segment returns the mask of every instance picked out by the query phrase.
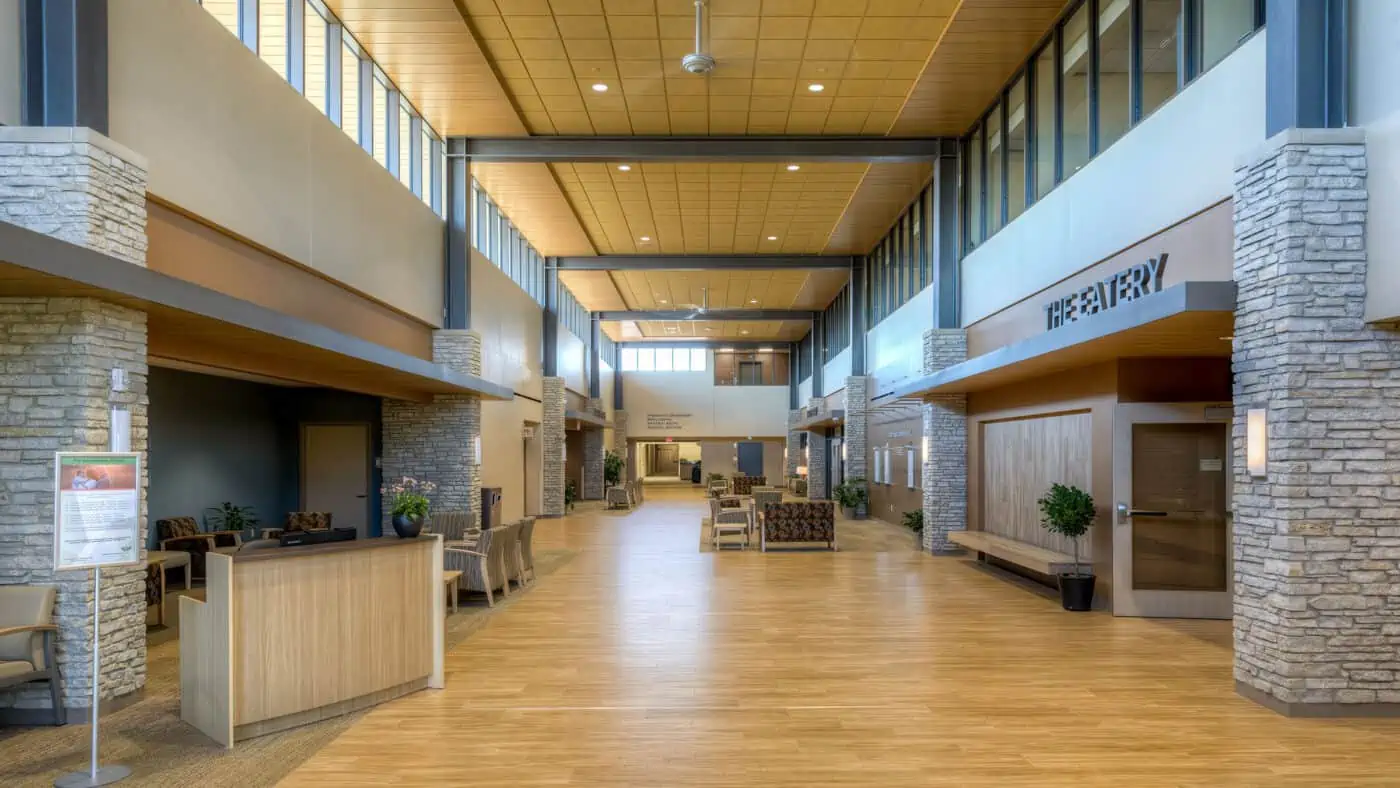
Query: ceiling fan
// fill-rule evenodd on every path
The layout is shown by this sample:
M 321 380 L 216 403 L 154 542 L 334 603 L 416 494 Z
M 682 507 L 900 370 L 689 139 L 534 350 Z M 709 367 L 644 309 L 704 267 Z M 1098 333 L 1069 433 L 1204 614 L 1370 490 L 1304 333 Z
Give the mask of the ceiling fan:
M 678 307 L 690 308 L 692 310 L 690 315 L 680 318 L 682 320 L 693 320 L 704 316 L 708 310 L 708 288 L 701 288 L 702 292 L 701 304 L 677 304 Z

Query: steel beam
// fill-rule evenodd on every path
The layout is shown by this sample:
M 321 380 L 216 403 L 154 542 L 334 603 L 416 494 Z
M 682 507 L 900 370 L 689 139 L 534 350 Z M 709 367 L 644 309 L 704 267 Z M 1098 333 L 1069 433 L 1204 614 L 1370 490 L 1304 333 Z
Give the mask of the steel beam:
M 470 176 L 467 159 L 457 158 L 448 161 L 445 174 L 448 200 L 445 225 L 444 296 L 444 327 L 450 329 L 470 329 L 470 251 L 471 223 L 473 218 L 470 209 Z
M 853 258 L 847 255 L 676 255 L 612 255 L 559 257 L 559 269 L 581 271 L 644 270 L 676 270 L 681 271 L 726 270 L 815 269 L 847 269 L 851 266 Z
M 633 310 L 603 311 L 599 313 L 599 319 L 605 321 L 811 321 L 818 312 L 794 310 L 743 309 L 697 311 L 691 310 Z
M 553 264 L 553 260 L 546 258 L 545 303 L 541 312 L 543 337 L 542 358 L 542 376 L 547 377 L 557 376 L 558 362 L 558 336 L 559 322 L 558 318 L 559 290 L 560 286 L 557 269 Z
M 905 163 L 926 162 L 947 155 L 956 155 L 956 140 L 949 138 L 899 138 L 852 136 L 659 137 L 542 136 L 511 138 L 472 138 L 467 141 L 467 156 L 476 161 L 495 163 L 691 161 L 744 161 Z
M 1268 0 L 1266 8 L 1267 23 L 1264 33 L 1267 37 L 1266 58 L 1266 137 L 1291 128 L 1339 128 L 1347 125 L 1349 5 L 1345 0 Z
M 589 337 L 588 344 L 589 374 L 589 399 L 597 399 L 601 397 L 601 323 L 596 312 L 590 315 Z
M 23 7 L 21 58 L 23 73 L 22 98 L 22 123 L 29 126 L 86 127 L 105 135 L 109 132 L 108 42 L 108 0 L 27 0 Z

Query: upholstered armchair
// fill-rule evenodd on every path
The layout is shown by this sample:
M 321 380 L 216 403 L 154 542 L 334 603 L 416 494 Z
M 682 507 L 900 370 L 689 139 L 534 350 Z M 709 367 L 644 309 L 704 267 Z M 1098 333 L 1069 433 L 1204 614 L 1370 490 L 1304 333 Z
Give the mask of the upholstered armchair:
M 233 535 L 234 544 L 230 546 L 221 546 L 217 544 L 218 537 L 226 532 L 213 533 L 201 532 L 197 519 L 187 516 L 158 519 L 156 523 L 160 550 L 185 552 L 189 554 L 192 574 L 199 577 L 205 577 L 205 555 L 210 552 L 229 554 L 237 552 L 242 537 L 235 532 L 227 532 Z
M 482 530 L 474 547 L 452 545 L 444 547 L 444 564 L 446 569 L 462 571 L 461 586 L 467 589 L 484 592 L 489 606 L 494 606 L 494 590 L 500 588 L 508 594 L 508 581 L 505 576 L 503 557 L 507 543 L 512 541 L 505 532 L 505 527 Z
M 61 681 L 55 650 L 58 628 L 52 621 L 57 589 L 51 586 L 0 585 L 0 689 L 36 681 L 48 681 L 55 725 L 62 725 L 66 722 L 61 692 Z
M 331 530 L 332 512 L 289 512 L 282 528 L 265 528 L 262 532 L 263 539 L 276 539 L 285 533 L 324 530 Z
M 754 487 L 761 487 L 766 485 L 766 476 L 735 476 L 732 480 L 732 493 L 736 495 L 746 496 L 751 495 Z
M 525 518 L 522 522 L 519 540 L 520 553 L 519 558 L 519 563 L 521 574 L 521 581 L 525 582 L 528 574 L 528 583 L 533 584 L 537 578 L 533 557 L 532 539 L 536 518 L 532 516 Z
M 805 502 L 770 503 L 765 506 L 761 534 L 761 549 L 766 550 L 769 543 L 826 542 L 830 549 L 836 550 L 836 539 L 834 521 L 834 503 L 830 501 L 803 501 Z
M 472 514 L 465 511 L 447 511 L 432 514 L 430 520 L 430 532 L 442 534 L 445 543 L 451 544 L 461 542 L 475 542 L 479 531 Z
M 614 486 L 608 488 L 606 492 L 606 504 L 608 509 L 629 509 L 633 504 L 632 499 L 632 495 L 627 487 L 621 486 Z

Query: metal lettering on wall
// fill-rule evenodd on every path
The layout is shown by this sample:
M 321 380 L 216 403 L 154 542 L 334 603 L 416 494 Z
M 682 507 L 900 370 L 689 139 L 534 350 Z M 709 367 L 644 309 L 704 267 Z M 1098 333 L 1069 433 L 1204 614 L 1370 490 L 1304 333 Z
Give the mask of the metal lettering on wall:
M 1160 291 L 1168 257 L 1165 253 L 1144 263 L 1129 268 L 1048 303 L 1043 307 L 1046 314 L 1046 329 L 1052 330 L 1084 317 L 1111 309 L 1117 306 Z
M 645 418 L 647 430 L 674 431 L 688 428 L 692 414 L 686 413 L 670 413 L 658 414 L 648 413 Z

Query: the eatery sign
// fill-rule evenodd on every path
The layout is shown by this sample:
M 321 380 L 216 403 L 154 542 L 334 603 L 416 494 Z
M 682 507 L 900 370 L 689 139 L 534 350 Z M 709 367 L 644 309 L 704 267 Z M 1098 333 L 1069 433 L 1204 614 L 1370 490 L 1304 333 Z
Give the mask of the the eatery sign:
M 1046 329 L 1053 330 L 1087 316 L 1108 310 L 1161 290 L 1168 257 L 1166 252 L 1144 263 L 1136 265 L 1049 302 L 1043 308 L 1046 315 Z

